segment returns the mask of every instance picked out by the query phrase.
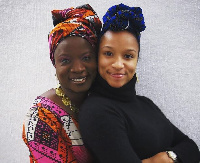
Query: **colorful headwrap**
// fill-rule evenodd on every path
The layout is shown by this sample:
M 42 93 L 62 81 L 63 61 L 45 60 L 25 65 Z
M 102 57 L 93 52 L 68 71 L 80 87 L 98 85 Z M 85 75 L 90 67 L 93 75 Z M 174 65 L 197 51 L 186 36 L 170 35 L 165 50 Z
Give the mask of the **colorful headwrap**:
M 126 30 L 133 31 L 137 34 L 138 40 L 139 42 L 140 36 L 140 32 L 144 31 L 146 27 L 145 25 L 144 18 L 142 13 L 142 9 L 139 7 L 130 7 L 125 5 L 121 3 L 122 4 L 111 6 L 103 17 L 103 23 L 104 23 L 103 27 L 101 31 L 101 36 L 108 30 L 117 31 Z
M 48 38 L 50 51 L 50 58 L 53 64 L 54 65 L 55 65 L 54 54 L 56 48 L 58 44 L 59 43 L 65 38 L 69 36 L 78 36 L 86 39 L 94 48 L 97 42 L 97 36 L 100 32 L 101 26 L 102 25 L 100 20 L 93 8 L 88 4 L 74 8 L 72 7 L 67 9 L 61 10 L 53 10 L 52 13 L 54 28 L 50 33 Z

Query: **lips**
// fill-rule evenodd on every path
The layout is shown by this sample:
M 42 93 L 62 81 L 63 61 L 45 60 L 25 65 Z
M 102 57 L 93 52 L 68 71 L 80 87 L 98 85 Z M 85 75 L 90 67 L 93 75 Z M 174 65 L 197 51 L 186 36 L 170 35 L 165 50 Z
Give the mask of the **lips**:
M 121 73 L 110 73 L 111 76 L 115 78 L 123 78 L 125 74 Z

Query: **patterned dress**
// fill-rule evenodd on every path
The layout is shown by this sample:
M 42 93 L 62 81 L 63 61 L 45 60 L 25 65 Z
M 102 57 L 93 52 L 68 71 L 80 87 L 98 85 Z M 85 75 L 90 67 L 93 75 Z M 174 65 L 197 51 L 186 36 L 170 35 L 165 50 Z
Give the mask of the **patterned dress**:
M 23 125 L 23 139 L 29 149 L 30 153 L 30 162 L 33 163 L 87 163 L 91 160 L 89 155 L 86 149 L 83 144 L 83 142 L 78 129 L 78 124 L 76 120 L 63 109 L 58 105 L 49 99 L 45 97 L 38 96 L 35 100 L 32 107 L 30 108 Z

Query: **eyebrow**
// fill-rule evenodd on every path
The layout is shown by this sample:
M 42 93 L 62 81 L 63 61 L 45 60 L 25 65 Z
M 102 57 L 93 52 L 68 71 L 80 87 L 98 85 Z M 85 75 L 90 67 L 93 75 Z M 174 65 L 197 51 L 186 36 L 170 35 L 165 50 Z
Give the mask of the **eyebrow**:
M 67 57 L 71 55 L 70 53 L 60 53 L 58 57 L 64 57 L 62 56 L 66 57 L 67 55 Z M 92 54 L 95 53 L 91 50 L 81 53 L 81 56 L 88 54 Z
M 127 51 L 132 51 L 136 52 L 136 50 L 134 49 L 127 49 Z
M 106 46 L 104 46 L 100 49 L 107 48 L 112 49 L 112 47 L 110 46 L 104 45 Z
M 64 53 L 62 53 L 57 56 L 59 57 L 63 57 L 64 56 L 65 57 L 69 55 L 70 54 Z
M 101 48 L 102 49 L 106 48 L 113 49 L 111 46 L 108 46 L 106 45 Z M 136 50 L 134 49 L 126 49 L 126 51 L 134 51 L 136 54 Z

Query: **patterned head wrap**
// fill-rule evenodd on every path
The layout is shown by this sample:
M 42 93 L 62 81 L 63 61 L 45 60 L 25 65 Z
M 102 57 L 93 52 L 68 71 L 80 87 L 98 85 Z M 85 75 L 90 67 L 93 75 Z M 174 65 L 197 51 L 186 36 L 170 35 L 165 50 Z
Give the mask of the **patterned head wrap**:
M 55 27 L 53 29 L 50 33 L 48 38 L 50 53 L 50 58 L 54 66 L 55 64 L 54 53 L 57 46 L 63 39 L 69 36 L 78 36 L 86 39 L 94 48 L 97 42 L 97 36 L 100 32 L 101 26 L 102 25 L 100 20 L 93 8 L 88 4 L 74 8 L 72 7 L 67 9 L 61 10 L 54 10 L 52 11 L 53 23 Z
M 103 23 L 104 23 L 103 27 L 101 31 L 101 36 L 108 30 L 116 31 L 127 30 L 131 32 L 135 33 L 138 41 L 139 43 L 140 37 L 140 32 L 144 31 L 146 27 L 145 25 L 144 18 L 142 13 L 142 9 L 139 7 L 130 7 L 125 5 L 121 3 L 122 4 L 111 6 L 103 17 Z

